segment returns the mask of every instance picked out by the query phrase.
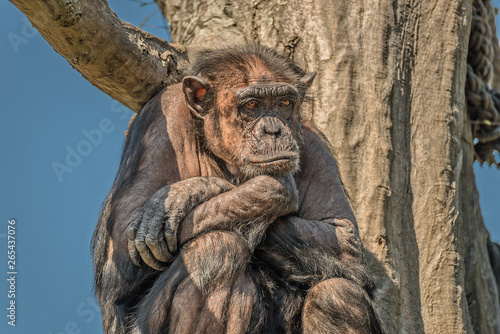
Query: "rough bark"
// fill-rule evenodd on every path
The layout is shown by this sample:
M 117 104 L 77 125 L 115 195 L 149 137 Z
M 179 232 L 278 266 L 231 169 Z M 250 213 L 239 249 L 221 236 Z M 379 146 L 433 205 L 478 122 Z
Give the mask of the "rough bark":
M 489 257 L 500 251 L 490 243 L 480 212 L 472 167 L 473 156 L 471 132 L 466 123 L 464 93 L 468 41 L 471 16 L 471 2 L 467 0 L 427 1 L 404 0 L 348 1 L 254 0 L 250 1 L 204 0 L 156 0 L 171 25 L 172 38 L 175 42 L 199 48 L 246 42 L 261 43 L 283 51 L 308 70 L 318 72 L 304 115 L 319 125 L 331 142 L 337 157 L 344 184 L 356 214 L 368 261 L 377 283 L 376 305 L 390 333 L 499 333 L 500 308 L 498 291 Z M 102 0 L 79 2 L 10 0 L 23 11 L 52 46 L 90 81 L 108 94 L 136 110 L 162 86 L 178 80 L 187 66 L 185 53 L 118 20 Z
M 228 42 L 250 42 L 266 44 L 284 51 L 306 68 L 319 72 L 313 88 L 313 98 L 306 109 L 306 115 L 318 124 L 330 140 L 337 155 L 342 176 L 358 220 L 369 263 L 378 285 L 377 306 L 390 333 L 473 333 L 498 333 L 498 298 L 487 253 L 487 235 L 478 208 L 470 147 L 462 148 L 466 116 L 464 96 L 467 50 L 471 16 L 471 2 L 463 0 L 419 2 L 415 1 L 382 1 L 370 2 L 342 1 L 250 1 L 198 0 L 187 2 L 157 0 L 170 23 L 173 40 L 187 45 L 208 46 Z
M 465 264 L 466 268 L 466 292 L 471 322 L 476 333 L 500 333 L 499 315 L 500 313 L 498 287 L 500 286 L 497 281 L 500 277 L 498 271 L 500 255 L 496 244 L 490 240 L 490 236 L 484 224 L 479 204 L 479 196 L 476 185 L 473 167 L 474 157 L 474 149 L 472 145 L 472 131 L 466 126 L 463 139 L 463 167 L 461 173 L 460 187 L 459 191 L 461 196 L 461 210 L 466 240 Z M 492 258 L 498 264 L 492 268 L 498 270 L 495 274 L 490 265 Z
M 494 74 L 491 86 L 496 89 L 500 89 L 500 46 L 499 41 L 497 35 L 497 30 L 495 22 L 495 16 L 498 15 L 498 8 L 494 8 L 494 15 L 491 15 L 489 23 L 492 28 L 492 42 L 494 50 L 494 55 L 495 53 L 493 65 Z
M 164 87 L 181 80 L 188 65 L 187 54 L 183 47 L 167 43 L 163 40 L 120 20 L 104 0 L 68 1 L 56 0 L 39 1 L 33 0 L 9 0 L 26 15 L 32 24 L 55 50 L 60 54 L 91 83 L 104 92 L 124 105 L 135 111 L 140 110 L 144 104 Z

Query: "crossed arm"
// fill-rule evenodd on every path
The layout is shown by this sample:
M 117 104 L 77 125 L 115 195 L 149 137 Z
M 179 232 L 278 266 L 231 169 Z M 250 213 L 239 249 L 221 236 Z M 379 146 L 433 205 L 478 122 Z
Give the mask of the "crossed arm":
M 357 281 L 361 280 L 359 284 L 365 286 L 370 279 L 356 272 L 356 266 L 361 263 L 361 245 L 354 222 L 344 217 L 327 217 L 323 219 L 306 219 L 299 216 L 299 195 L 293 178 L 261 175 L 237 187 L 222 179 L 213 177 L 208 178 L 202 177 L 191 178 L 160 189 L 145 206 L 143 211 L 127 230 L 130 256 L 136 265 L 140 265 L 141 260 L 152 268 L 163 270 L 174 257 L 181 245 L 210 230 L 225 230 L 237 233 L 246 240 L 250 248 L 266 263 L 291 279 L 303 283 L 312 283 L 331 277 L 342 277 Z M 267 235 L 263 243 L 261 237 L 267 230 Z
M 146 204 L 142 211 L 127 229 L 129 254 L 136 265 L 140 265 L 142 260 L 145 264 L 158 270 L 164 270 L 178 252 L 179 246 L 210 230 L 223 230 L 235 232 L 241 236 L 262 260 L 296 281 L 323 279 L 329 277 L 363 277 L 359 274 L 349 274 L 347 267 L 356 269 L 362 258 L 362 249 L 353 215 L 344 193 L 335 162 L 326 145 L 315 131 L 305 128 L 304 134 L 305 144 L 301 153 L 303 164 L 297 177 L 260 175 L 239 186 L 235 186 L 225 180 L 215 177 L 196 177 L 174 183 L 157 191 Z M 264 232 L 267 237 L 262 241 Z
M 129 254 L 136 265 L 140 265 L 140 259 L 153 268 L 161 270 L 172 260 L 177 251 L 178 246 L 209 230 L 226 230 L 238 233 L 248 242 L 251 249 L 255 247 L 268 225 L 278 217 L 297 211 L 298 207 L 298 194 L 294 180 L 291 176 L 276 177 L 276 176 L 261 175 L 237 187 L 220 178 L 214 177 L 197 177 L 181 181 L 162 188 L 153 195 L 137 218 L 132 223 L 127 230 Z

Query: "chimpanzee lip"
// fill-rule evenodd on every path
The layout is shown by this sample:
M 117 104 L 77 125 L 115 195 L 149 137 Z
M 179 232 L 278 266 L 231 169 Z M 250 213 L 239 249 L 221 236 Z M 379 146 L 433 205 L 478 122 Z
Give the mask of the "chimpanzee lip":
M 249 162 L 253 164 L 263 165 L 267 165 L 278 164 L 296 160 L 297 156 L 294 154 L 282 154 L 271 157 L 263 157 L 259 158 L 255 157 L 255 158 L 250 160 Z

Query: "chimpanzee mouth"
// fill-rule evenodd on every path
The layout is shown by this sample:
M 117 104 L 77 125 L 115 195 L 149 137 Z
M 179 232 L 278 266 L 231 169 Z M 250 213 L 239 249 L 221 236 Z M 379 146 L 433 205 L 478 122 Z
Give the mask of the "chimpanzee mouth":
M 249 159 L 249 162 L 253 165 L 255 165 L 259 167 L 263 167 L 278 166 L 285 165 L 291 163 L 295 163 L 297 159 L 298 158 L 296 154 L 283 154 L 279 155 L 270 157 L 266 156 L 258 157 L 254 157 L 253 159 Z

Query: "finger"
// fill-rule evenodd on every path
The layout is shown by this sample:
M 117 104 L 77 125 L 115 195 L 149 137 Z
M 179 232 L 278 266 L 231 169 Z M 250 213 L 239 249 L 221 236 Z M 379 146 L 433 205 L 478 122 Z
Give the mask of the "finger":
M 143 261 L 149 266 L 155 269 L 160 271 L 165 269 L 166 265 L 161 263 L 152 256 L 152 254 L 148 248 L 142 235 L 138 238 L 140 239 L 136 239 L 135 245 L 137 249 L 140 254 Z
M 170 253 L 175 254 L 177 251 L 177 236 L 174 234 L 170 232 L 164 232 L 164 235 L 168 249 Z
M 140 258 L 139 253 L 136 248 L 135 243 L 136 234 L 140 220 L 140 218 L 136 218 L 130 225 L 127 229 L 126 231 L 128 239 L 128 247 L 129 255 L 132 261 L 136 266 L 140 266 Z
M 165 262 L 170 262 L 174 256 L 169 251 L 165 239 L 164 239 L 162 231 L 165 225 L 165 212 L 163 204 L 164 201 L 160 202 L 161 210 L 159 207 L 155 210 L 150 219 L 147 223 L 146 244 L 149 248 L 155 258 L 160 261 Z
M 146 244 L 153 255 L 156 259 L 162 262 L 170 262 L 174 256 L 168 251 L 167 244 L 161 232 L 160 232 L 155 236 L 148 234 L 146 237 Z
M 171 254 L 176 254 L 178 245 L 177 237 L 178 227 L 178 223 L 175 219 L 169 218 L 166 223 L 166 227 L 164 230 L 164 237 L 166 241 L 166 243 Z
M 141 257 L 144 262 L 151 267 L 158 270 L 163 270 L 158 268 L 165 268 L 162 264 L 154 258 L 146 243 L 146 238 L 147 232 L 150 222 L 149 220 L 145 220 L 148 214 L 146 212 L 137 231 L 135 239 L 135 246 Z
M 163 235 L 167 246 L 167 250 L 172 254 L 176 254 L 178 246 L 177 243 L 177 238 L 179 221 L 182 221 L 190 210 L 192 206 L 191 199 L 187 194 L 183 193 L 179 193 L 174 197 L 169 197 L 165 202 L 165 211 L 169 218 L 165 222 L 164 232 Z
M 161 232 L 164 226 L 164 216 L 163 212 L 159 213 L 157 212 L 148 224 L 148 229 L 145 240 L 147 245 L 155 258 L 160 261 L 166 262 L 173 257 L 168 251 L 166 243 Z

